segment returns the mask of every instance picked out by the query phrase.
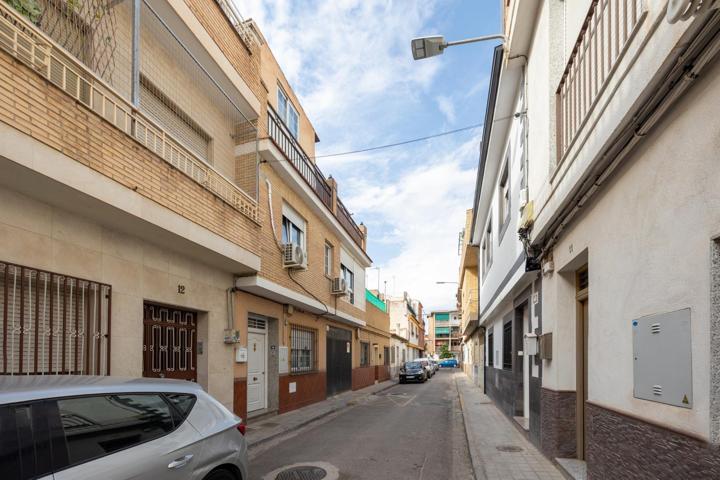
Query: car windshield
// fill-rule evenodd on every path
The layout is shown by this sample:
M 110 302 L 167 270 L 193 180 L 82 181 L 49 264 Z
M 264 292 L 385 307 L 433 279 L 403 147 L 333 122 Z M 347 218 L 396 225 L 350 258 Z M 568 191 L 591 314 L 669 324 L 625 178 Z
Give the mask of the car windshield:
M 412 369 L 421 368 L 421 364 L 418 362 L 409 362 L 405 364 L 406 368 Z

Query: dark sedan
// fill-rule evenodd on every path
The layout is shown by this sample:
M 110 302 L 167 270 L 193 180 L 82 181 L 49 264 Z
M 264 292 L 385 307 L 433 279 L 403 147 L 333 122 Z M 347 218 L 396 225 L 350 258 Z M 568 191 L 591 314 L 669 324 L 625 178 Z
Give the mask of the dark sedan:
M 401 384 L 410 381 L 420 382 L 422 383 L 427 381 L 427 375 L 426 370 L 423 366 L 421 362 L 414 361 L 412 362 L 406 362 L 400 370 L 399 377 L 399 381 Z

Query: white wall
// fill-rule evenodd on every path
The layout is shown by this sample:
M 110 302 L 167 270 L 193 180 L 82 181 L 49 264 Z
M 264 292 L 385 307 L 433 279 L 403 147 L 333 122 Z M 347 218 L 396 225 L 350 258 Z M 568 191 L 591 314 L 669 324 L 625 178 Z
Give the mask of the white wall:
M 608 407 L 626 411 L 643 418 L 706 437 L 709 433 L 709 344 L 710 252 L 711 238 L 720 233 L 720 169 L 718 162 L 720 123 L 717 108 L 720 103 L 720 61 L 714 65 L 681 100 L 643 141 L 612 180 L 564 235 L 553 250 L 556 272 L 543 280 L 543 331 L 553 331 L 553 361 L 544 362 L 543 385 L 557 389 L 574 389 L 575 290 L 572 275 L 558 272 L 586 250 L 589 267 L 589 400 Z M 688 409 L 633 398 L 633 361 L 631 321 L 642 316 L 683 309 L 691 308 L 693 407 Z

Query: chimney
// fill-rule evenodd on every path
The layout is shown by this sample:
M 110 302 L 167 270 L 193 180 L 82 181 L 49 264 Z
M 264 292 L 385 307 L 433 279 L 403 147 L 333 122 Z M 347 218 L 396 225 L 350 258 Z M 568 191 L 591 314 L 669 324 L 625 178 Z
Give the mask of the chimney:
M 367 228 L 362 221 L 358 227 L 362 234 L 362 250 L 366 252 L 367 242 Z

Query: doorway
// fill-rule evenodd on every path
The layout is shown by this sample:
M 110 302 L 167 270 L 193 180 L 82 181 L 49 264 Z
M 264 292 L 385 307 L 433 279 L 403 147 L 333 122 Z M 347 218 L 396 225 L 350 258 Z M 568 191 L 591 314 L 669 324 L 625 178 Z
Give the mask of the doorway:
M 267 364 L 267 321 L 260 319 L 249 319 L 248 335 L 247 390 L 247 409 L 248 413 L 259 410 L 267 408 L 267 384 L 266 380 Z
M 586 265 L 576 272 L 576 400 L 576 437 L 577 459 L 586 460 L 586 440 L 587 436 L 586 405 L 588 398 L 588 335 L 589 317 L 588 313 L 589 299 L 588 290 L 589 284 L 588 269 Z
M 328 327 L 326 342 L 326 380 L 327 396 L 331 396 L 343 391 L 349 390 L 352 385 L 352 331 L 333 327 Z
M 145 302 L 143 306 L 143 377 L 149 377 L 179 379 L 197 382 L 197 312 L 179 308 Z
M 527 366 L 526 357 L 524 349 L 524 334 L 527 330 L 528 314 L 528 305 L 526 301 L 523 304 L 515 308 L 512 332 L 513 337 L 512 340 L 514 345 L 513 352 L 513 361 L 512 365 L 513 369 L 514 391 L 514 417 L 528 418 L 527 410 L 528 402 L 526 396 L 526 391 L 528 384 L 528 380 L 526 377 Z

